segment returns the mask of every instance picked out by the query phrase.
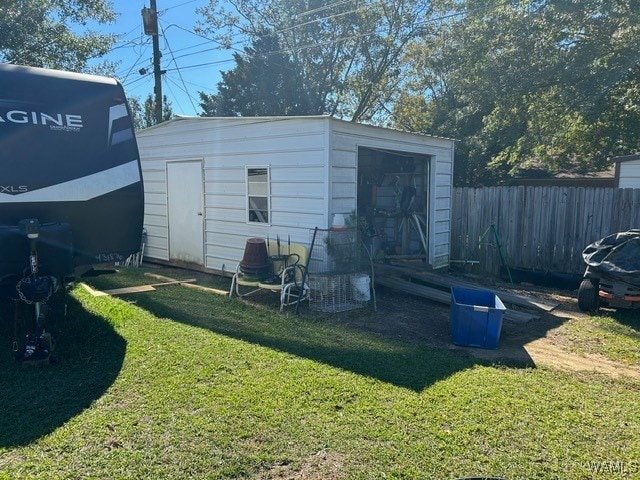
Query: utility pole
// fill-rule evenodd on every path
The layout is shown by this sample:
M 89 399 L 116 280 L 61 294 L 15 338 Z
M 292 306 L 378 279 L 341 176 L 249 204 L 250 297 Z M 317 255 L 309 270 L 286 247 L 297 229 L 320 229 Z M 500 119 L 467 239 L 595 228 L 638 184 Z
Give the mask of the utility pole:
M 157 11 L 156 0 L 150 0 L 150 8 L 143 8 L 142 11 L 143 22 L 145 34 L 152 36 L 154 74 L 155 84 L 154 88 L 155 98 L 155 116 L 157 125 L 163 122 L 163 118 L 162 109 L 163 103 L 161 77 L 162 71 L 161 72 L 160 61 L 161 55 L 159 47 L 159 38 L 157 16 Z

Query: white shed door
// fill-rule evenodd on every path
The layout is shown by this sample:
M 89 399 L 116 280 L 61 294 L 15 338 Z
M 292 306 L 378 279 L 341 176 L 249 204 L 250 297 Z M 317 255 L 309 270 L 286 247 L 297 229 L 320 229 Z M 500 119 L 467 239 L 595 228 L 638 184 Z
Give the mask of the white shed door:
M 202 166 L 202 161 L 188 161 L 184 162 L 167 162 L 168 219 L 169 231 L 169 259 L 204 265 L 203 185 Z

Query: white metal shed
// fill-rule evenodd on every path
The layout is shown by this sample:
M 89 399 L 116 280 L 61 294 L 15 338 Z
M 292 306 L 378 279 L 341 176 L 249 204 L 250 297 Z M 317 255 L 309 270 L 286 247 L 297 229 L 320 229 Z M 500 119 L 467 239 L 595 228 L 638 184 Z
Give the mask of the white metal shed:
M 454 140 L 346 122 L 325 116 L 302 117 L 239 117 L 231 118 L 179 117 L 139 132 L 138 139 L 145 191 L 145 227 L 147 231 L 146 256 L 163 261 L 199 266 L 220 273 L 231 272 L 242 258 L 247 238 L 276 238 L 308 245 L 311 228 L 327 229 L 356 212 L 376 230 L 376 246 L 390 254 L 421 257 L 433 268 L 447 266 L 449 261 Z

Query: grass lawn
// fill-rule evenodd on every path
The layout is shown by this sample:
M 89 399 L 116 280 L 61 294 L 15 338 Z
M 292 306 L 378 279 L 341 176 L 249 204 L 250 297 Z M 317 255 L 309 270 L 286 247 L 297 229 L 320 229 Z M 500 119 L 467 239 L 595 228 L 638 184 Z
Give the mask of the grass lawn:
M 271 478 L 284 479 L 419 479 L 493 476 L 514 479 L 640 478 L 640 382 L 591 374 L 570 374 L 550 369 L 484 364 L 462 352 L 396 340 L 306 315 L 283 315 L 233 299 L 180 286 L 164 286 L 155 291 L 115 298 L 93 296 L 78 286 L 69 294 L 67 320 L 56 322 L 59 364 L 42 368 L 20 368 L 12 359 L 13 329 L 9 307 L 0 311 L 0 478 L 191 479 Z M 136 270 L 125 271 L 88 280 L 94 287 L 104 289 L 151 282 Z M 608 327 L 613 338 L 624 337 L 625 352 L 640 348 L 637 327 L 629 335 Z M 61 313 L 62 304 L 55 304 L 53 313 Z M 610 321 L 593 319 L 594 325 Z M 628 352 L 622 358 L 633 361 Z
M 568 340 L 567 345 L 570 350 L 580 354 L 594 354 L 601 355 L 611 360 L 630 365 L 640 365 L 640 310 L 616 310 L 601 309 L 597 315 L 593 315 L 586 319 L 582 318 L 572 320 L 563 325 L 561 335 Z

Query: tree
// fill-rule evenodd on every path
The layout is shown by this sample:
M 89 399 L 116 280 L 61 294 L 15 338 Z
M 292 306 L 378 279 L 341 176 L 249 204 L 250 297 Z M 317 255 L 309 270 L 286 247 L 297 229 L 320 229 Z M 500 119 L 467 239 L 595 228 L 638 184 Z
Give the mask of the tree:
M 640 74 L 638 46 L 640 38 L 640 12 L 633 3 L 622 0 L 586 0 L 579 2 L 567 0 L 544 0 L 528 3 L 468 0 L 459 4 L 459 15 L 451 17 L 440 38 L 424 42 L 409 53 L 413 82 L 393 110 L 399 124 L 411 123 L 413 128 L 461 139 L 456 174 L 457 183 L 480 183 L 495 182 L 510 176 L 524 175 L 529 170 L 541 170 L 550 174 L 561 171 L 585 172 L 606 167 L 610 156 L 629 153 L 640 148 L 640 117 L 638 109 Z
M 138 130 L 150 127 L 156 124 L 155 107 L 155 100 L 153 95 L 149 94 L 146 98 L 144 102 L 141 103 L 139 99 L 134 97 L 129 98 L 129 104 L 132 111 L 135 130 Z M 171 104 L 166 95 L 163 95 L 163 121 L 170 120 L 173 116 Z
M 255 116 L 323 114 L 321 98 L 314 97 L 304 87 L 301 76 L 296 64 L 281 50 L 276 36 L 266 32 L 254 39 L 251 47 L 244 47 L 244 55 L 234 53 L 235 68 L 222 74 L 222 81 L 218 83 L 218 94 L 212 95 L 200 94 L 204 116 Z
M 240 2 L 227 2 L 219 0 L 210 0 L 209 6 L 198 10 L 203 18 L 199 28 L 200 32 L 211 35 L 224 46 L 232 47 L 236 38 L 258 39 L 265 30 L 275 33 L 282 51 L 297 67 L 303 87 L 311 99 L 318 99 L 326 113 L 355 121 L 381 122 L 386 115 L 388 105 L 398 93 L 404 76 L 401 61 L 405 48 L 412 40 L 428 33 L 436 25 L 428 21 L 434 12 L 431 2 L 420 0 L 362 0 L 354 1 L 302 0 L 248 0 Z M 236 9 L 228 9 L 229 3 Z
M 107 0 L 3 0 L 0 6 L 0 61 L 33 66 L 62 69 L 74 71 L 86 71 L 88 59 L 99 57 L 107 52 L 115 40 L 113 35 L 100 34 L 90 30 L 78 35 L 73 30 L 73 26 L 84 26 L 90 21 L 101 23 L 111 23 L 116 16 Z

